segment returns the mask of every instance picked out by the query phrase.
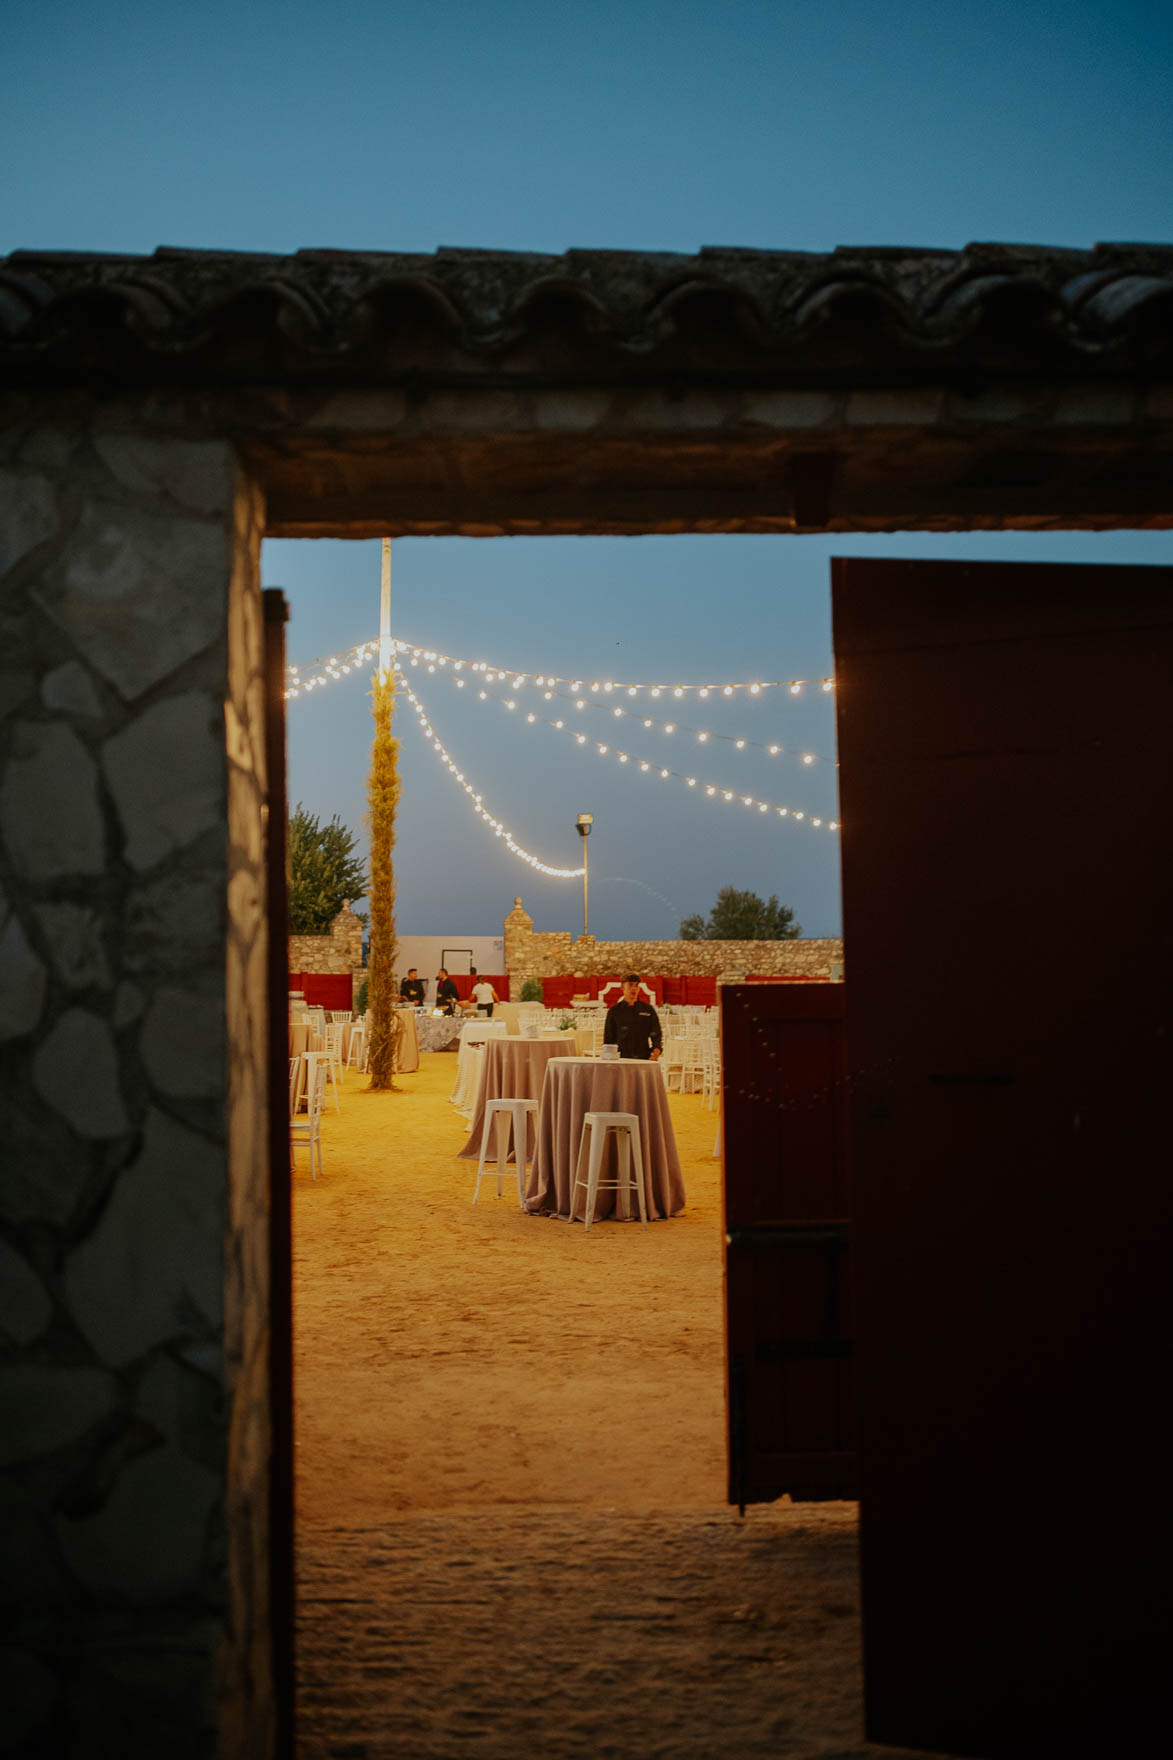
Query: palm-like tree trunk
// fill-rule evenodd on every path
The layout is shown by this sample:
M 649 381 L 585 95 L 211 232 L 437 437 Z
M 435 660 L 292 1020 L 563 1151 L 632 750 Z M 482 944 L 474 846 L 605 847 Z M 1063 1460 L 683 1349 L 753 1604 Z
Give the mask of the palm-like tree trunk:
M 369 1071 L 371 1089 L 396 1091 L 393 1076 L 396 1068 L 400 1024 L 394 1010 L 394 977 L 397 948 L 394 911 L 395 899 L 393 853 L 398 795 L 398 741 L 393 737 L 394 675 L 376 676 L 373 681 L 372 700 L 375 727 L 368 787 L 368 823 L 370 831 L 369 893 L 370 937 L 368 984 Z

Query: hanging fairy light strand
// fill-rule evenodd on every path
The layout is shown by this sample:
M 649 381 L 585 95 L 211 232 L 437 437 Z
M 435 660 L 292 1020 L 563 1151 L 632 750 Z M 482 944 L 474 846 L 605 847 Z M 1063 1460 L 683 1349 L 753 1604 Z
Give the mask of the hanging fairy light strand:
M 546 689 L 542 698 L 547 702 L 563 701 L 572 704 L 576 713 L 593 708 L 603 710 L 612 722 L 622 719 L 633 725 L 670 736 L 679 734 L 701 745 L 723 743 L 737 750 L 759 750 L 773 757 L 783 755 L 798 759 L 806 766 L 824 762 L 836 762 L 811 751 L 787 748 L 780 742 L 769 742 L 696 728 L 680 722 L 658 720 L 653 716 L 643 715 L 639 709 Z M 475 679 L 469 680 L 449 673 L 444 675 L 458 691 L 472 684 L 474 700 L 499 703 L 511 710 L 517 707 L 516 699 L 508 695 L 517 679 L 499 686 L 500 694 L 492 695 Z M 530 720 L 543 720 L 548 726 L 563 727 L 562 721 L 550 721 L 544 716 L 528 716 Z
M 479 700 L 491 700 L 483 685 L 497 686 L 503 694 L 526 686 L 543 689 L 543 700 L 572 702 L 577 713 L 596 708 L 613 719 L 628 718 L 640 721 L 645 730 L 656 730 L 668 735 L 682 734 L 701 744 L 724 743 L 738 750 L 760 750 L 771 756 L 786 755 L 799 758 L 804 765 L 835 761 L 811 751 L 788 751 L 782 742 L 757 740 L 744 736 L 716 732 L 673 721 L 660 721 L 629 701 L 639 687 L 622 687 L 629 700 L 625 706 L 604 693 L 618 689 L 609 683 L 604 686 L 573 681 L 575 688 L 569 691 L 552 689 L 558 681 L 549 675 L 508 674 L 492 668 L 479 671 L 477 665 L 458 661 L 448 671 L 445 657 L 414 649 L 404 642 L 394 642 L 395 649 L 407 655 L 412 668 L 423 662 L 428 673 L 446 677 L 459 690 L 471 683 L 477 686 Z M 291 679 L 296 679 L 284 693 L 290 699 L 360 670 L 365 659 L 375 654 L 373 643 L 348 651 L 350 657 L 335 657 L 325 664 L 334 670 L 303 678 L 295 666 L 288 669 Z M 729 696 L 737 689 L 764 690 L 773 686 L 725 686 L 703 687 L 662 687 L 665 693 L 671 691 L 680 696 L 687 689 Z M 466 664 L 472 677 L 463 675 Z M 662 694 L 657 686 L 654 695 Z
M 517 843 L 508 829 L 485 805 L 483 796 L 467 779 L 439 739 L 429 721 L 423 704 L 411 688 L 397 662 L 396 668 L 422 732 L 443 765 L 468 797 L 476 814 L 515 855 L 538 872 L 550 877 L 565 878 L 580 878 L 584 868 L 561 868 L 544 863 Z
M 526 725 L 542 724 L 559 731 L 568 731 L 580 748 L 591 749 L 600 757 L 611 757 L 621 766 L 628 767 L 635 773 L 663 781 L 676 780 L 705 798 L 752 808 L 762 815 L 772 815 L 836 833 L 841 828 L 838 820 L 757 799 L 753 796 L 657 764 L 568 728 L 562 720 L 550 721 L 531 712 L 524 712 L 521 718 Z M 427 714 L 420 700 L 413 691 L 403 668 L 396 661 L 396 669 L 404 684 L 406 693 L 423 725 Z M 524 856 L 542 871 L 562 875 L 581 871 L 546 869 L 530 857 Z M 443 749 L 428 725 L 425 730 L 438 752 Z M 515 701 L 504 704 L 506 708 L 516 711 L 517 706 Z M 474 801 L 478 798 L 468 785 L 463 784 Z
M 824 694 L 834 691 L 833 677 L 764 681 L 743 681 L 722 684 L 658 683 L 621 681 L 539 673 L 451 656 L 397 639 L 392 644 L 397 654 L 407 656 L 411 666 L 424 665 L 431 673 L 443 668 L 480 674 L 490 682 L 514 680 L 513 688 L 567 686 L 573 695 L 582 691 L 606 698 L 622 694 L 633 698 L 645 692 L 650 700 L 679 699 L 692 692 L 700 700 L 727 698 L 741 692 L 756 697 L 775 689 L 798 697 L 807 686 L 817 686 Z M 360 643 L 328 658 L 319 657 L 304 669 L 294 663 L 287 668 L 287 699 L 308 694 L 350 673 L 378 654 L 378 641 Z

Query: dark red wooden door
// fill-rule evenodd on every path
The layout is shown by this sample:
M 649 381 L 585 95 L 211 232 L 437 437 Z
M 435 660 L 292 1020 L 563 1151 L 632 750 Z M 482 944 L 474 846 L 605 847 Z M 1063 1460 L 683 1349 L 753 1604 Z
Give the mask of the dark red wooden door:
M 740 985 L 722 987 L 723 1095 L 729 1500 L 739 1505 L 775 1499 L 787 1491 L 796 1499 L 841 1498 L 855 1495 L 855 1434 L 848 1223 L 848 1132 L 843 1010 L 844 985 Z
M 862 1568 L 868 1735 L 880 1742 L 982 1757 L 1135 1753 L 1167 1720 L 1170 1673 L 1161 1635 L 1169 1582 L 1167 1293 L 1173 1225 L 1170 1052 L 1173 1047 L 1173 813 L 1173 570 L 841 560 L 833 565 L 848 1030 L 853 1078 L 852 1203 L 858 1331 Z

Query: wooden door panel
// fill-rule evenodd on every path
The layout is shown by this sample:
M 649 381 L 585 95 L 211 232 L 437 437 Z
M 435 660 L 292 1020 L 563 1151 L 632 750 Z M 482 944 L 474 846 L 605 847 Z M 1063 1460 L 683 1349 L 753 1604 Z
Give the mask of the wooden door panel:
M 845 1053 L 842 986 L 741 985 L 722 988 L 724 1149 L 730 1502 L 770 1501 L 787 1492 L 794 1498 L 846 1497 L 855 1494 L 854 1405 L 849 1267 Z
M 1164 1511 L 1141 1539 L 1123 1515 L 1166 1476 L 1169 1391 L 1163 1306 L 1173 1219 L 1168 1091 L 1173 967 L 1169 701 L 1173 698 L 1173 570 L 846 561 L 833 564 L 848 1029 L 853 1070 L 853 1217 L 860 1415 L 861 1540 L 868 1733 L 876 1741 L 987 1757 L 1122 1752 L 1163 1721 L 1165 1669 L 1153 1649 L 1168 1567 L 1169 1523 Z

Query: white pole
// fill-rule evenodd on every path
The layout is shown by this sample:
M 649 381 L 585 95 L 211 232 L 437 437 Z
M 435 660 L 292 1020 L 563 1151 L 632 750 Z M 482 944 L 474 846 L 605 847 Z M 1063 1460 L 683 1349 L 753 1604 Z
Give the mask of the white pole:
M 386 536 L 382 541 L 382 561 L 380 615 L 380 674 L 385 682 L 391 675 L 393 658 L 390 619 L 391 564 L 391 540 Z
M 583 837 L 582 842 L 583 858 L 584 864 L 583 868 L 584 890 L 584 936 L 589 934 L 588 889 L 589 862 L 588 855 L 589 837 Z

